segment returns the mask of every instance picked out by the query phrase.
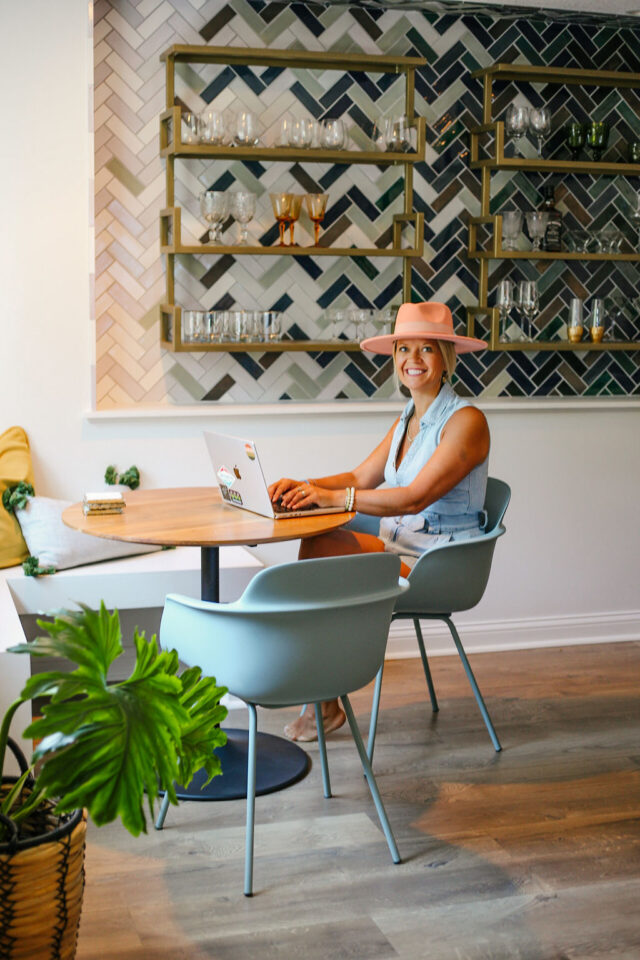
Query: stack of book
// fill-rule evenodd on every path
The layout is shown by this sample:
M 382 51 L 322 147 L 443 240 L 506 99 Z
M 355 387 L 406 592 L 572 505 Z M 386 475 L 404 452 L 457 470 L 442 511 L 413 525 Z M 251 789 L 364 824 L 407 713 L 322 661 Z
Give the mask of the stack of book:
M 118 491 L 110 492 L 86 493 L 83 499 L 83 511 L 85 516 L 94 515 L 118 514 L 122 513 L 126 505 L 122 493 Z

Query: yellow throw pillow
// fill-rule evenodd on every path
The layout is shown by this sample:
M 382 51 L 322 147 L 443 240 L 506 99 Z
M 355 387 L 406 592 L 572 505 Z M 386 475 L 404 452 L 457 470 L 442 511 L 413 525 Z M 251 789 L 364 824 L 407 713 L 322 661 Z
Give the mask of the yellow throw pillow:
M 0 435 L 0 500 L 6 488 L 11 487 L 22 481 L 33 484 L 33 475 L 28 437 L 22 428 L 15 426 L 10 428 Z M 30 554 L 22 534 L 16 515 L 8 513 L 0 503 L 0 568 L 13 566 L 22 562 Z

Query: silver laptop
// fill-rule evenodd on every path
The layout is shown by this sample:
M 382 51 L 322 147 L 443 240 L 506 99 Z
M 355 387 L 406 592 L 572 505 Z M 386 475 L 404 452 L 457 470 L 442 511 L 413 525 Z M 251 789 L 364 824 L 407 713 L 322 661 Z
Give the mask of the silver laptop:
M 339 513 L 344 511 L 344 507 L 316 507 L 289 510 L 271 501 L 254 441 L 204 431 L 204 436 L 221 495 L 228 505 L 253 512 L 266 517 L 279 519 L 319 514 Z

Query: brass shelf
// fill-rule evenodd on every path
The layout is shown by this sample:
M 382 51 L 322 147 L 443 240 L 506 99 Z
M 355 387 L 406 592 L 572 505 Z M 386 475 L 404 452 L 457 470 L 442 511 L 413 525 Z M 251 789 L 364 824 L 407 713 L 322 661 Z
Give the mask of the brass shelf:
M 475 336 L 475 317 L 489 318 L 489 349 L 496 352 L 541 351 L 634 351 L 640 349 L 640 341 L 603 341 L 596 343 L 589 341 L 574 343 L 569 340 L 501 342 L 499 313 L 496 307 L 488 307 L 489 260 L 568 261 L 588 261 L 640 263 L 640 252 L 610 253 L 590 253 L 574 251 L 509 251 L 502 248 L 502 215 L 490 213 L 491 195 L 491 175 L 495 171 L 557 172 L 598 176 L 623 175 L 640 176 L 640 164 L 515 157 L 504 157 L 505 130 L 503 121 L 492 121 L 492 105 L 494 101 L 493 80 L 499 80 L 578 85 L 593 85 L 624 88 L 640 88 L 640 74 L 610 71 L 563 69 L 517 64 L 495 64 L 471 74 L 483 80 L 483 122 L 470 131 L 470 167 L 481 171 L 481 215 L 469 219 L 468 258 L 478 261 L 478 304 L 467 308 L 467 331 L 469 336 Z M 480 140 L 486 133 L 493 136 L 493 145 L 487 148 Z M 485 229 L 482 242 L 478 248 L 478 228 Z
M 540 341 L 496 342 L 491 341 L 490 350 L 498 352 L 531 351 L 589 351 L 593 352 L 614 351 L 634 351 L 640 349 L 640 342 L 624 341 L 603 341 L 599 342 L 583 341 L 576 343 L 569 341 Z
M 211 254 L 240 256 L 244 255 L 265 256 L 292 256 L 297 257 L 312 256 L 355 257 L 401 257 L 414 258 L 422 255 L 422 251 L 415 248 L 369 248 L 316 246 L 240 246 L 216 244 L 161 246 L 161 253 L 180 254 Z
M 360 346 L 359 341 L 302 341 L 284 340 L 264 342 L 193 342 L 175 344 L 165 339 L 160 342 L 164 348 L 173 352 L 227 352 L 231 353 L 250 352 L 339 352 L 360 352 Z
M 523 64 L 513 64 L 499 63 L 477 70 L 470 75 L 474 78 L 481 78 L 485 80 L 504 80 L 573 85 L 585 85 L 608 86 L 622 88 L 640 88 L 640 73 L 634 73 L 623 71 L 586 70 L 574 68 L 564 68 L 536 66 Z
M 550 260 L 573 261 L 605 261 L 640 262 L 640 253 L 618 253 L 614 254 L 598 253 L 587 253 L 567 251 L 555 252 L 530 250 L 532 251 L 503 251 L 498 254 L 489 251 L 485 251 L 469 253 L 470 259 L 501 260 L 517 259 L 524 260 Z
M 402 57 L 378 55 L 370 55 L 358 52 L 343 52 L 335 53 L 324 51 L 318 52 L 294 49 L 273 49 L 225 46 L 219 47 L 204 45 L 185 45 L 175 44 L 160 55 L 160 59 L 165 62 L 172 61 L 202 63 L 214 63 L 246 66 L 250 65 L 273 66 L 283 68 L 315 68 L 319 70 L 361 71 L 387 73 L 405 73 L 413 71 L 416 67 L 426 65 L 427 61 L 420 57 Z
M 402 264 L 402 293 L 404 301 L 411 299 L 411 260 L 424 256 L 424 213 L 413 210 L 413 182 L 414 166 L 425 159 L 426 120 L 415 116 L 415 69 L 428 63 L 423 57 L 402 57 L 357 53 L 234 47 L 216 47 L 205 45 L 173 45 L 159 56 L 165 64 L 166 86 L 166 107 L 160 117 L 160 155 L 166 160 L 166 207 L 160 212 L 160 250 L 166 257 L 166 303 L 159 307 L 161 346 L 173 352 L 224 351 L 228 352 L 311 351 L 356 351 L 360 345 L 334 341 L 279 341 L 275 344 L 259 343 L 181 343 L 181 307 L 175 303 L 176 285 L 176 256 L 207 255 L 372 258 L 399 258 Z M 297 163 L 398 166 L 403 180 L 403 203 L 400 212 L 391 217 L 389 246 L 365 248 L 349 246 L 279 246 L 181 243 L 181 210 L 175 201 L 175 160 L 193 158 L 215 161 L 261 161 Z M 258 146 L 254 147 L 218 146 L 182 142 L 181 108 L 176 102 L 176 63 L 205 63 L 235 66 L 261 66 L 288 69 L 355 71 L 393 74 L 404 77 L 404 113 L 415 135 L 416 149 L 405 152 L 366 150 L 332 150 Z

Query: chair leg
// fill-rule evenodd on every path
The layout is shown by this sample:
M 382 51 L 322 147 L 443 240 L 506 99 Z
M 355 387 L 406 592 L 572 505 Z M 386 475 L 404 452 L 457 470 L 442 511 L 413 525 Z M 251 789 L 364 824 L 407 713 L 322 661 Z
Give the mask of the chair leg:
M 163 827 L 169 805 L 169 797 L 166 791 L 165 792 L 158 815 L 154 825 L 156 830 L 160 830 L 164 828 Z
M 431 673 L 422 635 L 419 619 L 415 618 L 413 621 L 418 643 L 425 675 L 430 697 L 433 712 L 438 712 L 439 708 L 436 696 Z
M 377 674 L 375 684 L 371 710 L 367 750 L 368 759 L 370 764 L 372 763 L 375 743 L 378 716 L 384 665 L 384 660 Z
M 401 861 L 398 850 L 377 785 L 355 718 L 350 702 L 347 695 L 342 695 L 341 699 L 360 758 L 371 793 L 390 852 L 394 863 L 400 863 Z
M 249 733 L 247 767 L 247 789 L 245 859 L 244 894 L 248 897 L 252 896 L 254 839 L 255 811 L 256 767 L 257 712 L 255 705 L 248 703 L 249 717 Z
M 496 752 L 501 752 L 501 745 L 498 738 L 474 675 L 463 647 L 456 629 L 452 621 L 448 618 L 443 618 L 449 627 L 450 631 L 476 699 L 479 708 Z
M 326 743 L 323 723 L 321 703 L 315 703 L 315 713 L 318 738 L 318 743 L 322 767 L 323 789 L 325 798 L 331 798 L 332 795 L 326 750 Z

